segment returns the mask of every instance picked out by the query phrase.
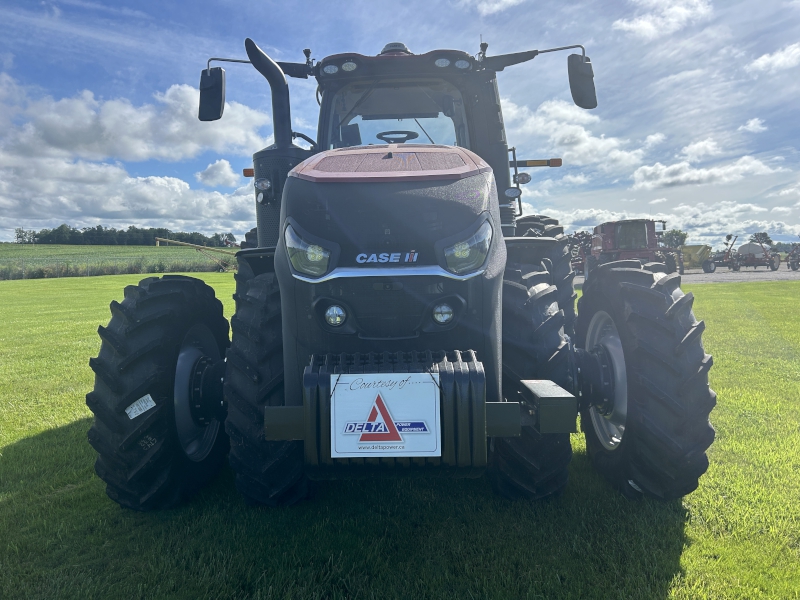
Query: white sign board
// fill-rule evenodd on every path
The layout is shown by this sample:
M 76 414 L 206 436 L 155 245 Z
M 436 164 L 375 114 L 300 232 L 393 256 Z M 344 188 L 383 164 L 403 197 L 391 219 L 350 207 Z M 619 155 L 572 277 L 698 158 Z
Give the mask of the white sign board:
M 384 374 L 331 374 L 331 457 L 441 457 L 440 396 L 438 373 L 388 373 Z

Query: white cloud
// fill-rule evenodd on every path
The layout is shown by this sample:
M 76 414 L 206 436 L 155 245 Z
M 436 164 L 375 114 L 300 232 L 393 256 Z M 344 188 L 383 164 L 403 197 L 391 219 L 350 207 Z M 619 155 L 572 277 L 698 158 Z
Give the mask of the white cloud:
M 688 162 L 696 162 L 702 158 L 708 156 L 720 155 L 721 151 L 715 140 L 708 138 L 707 139 L 690 144 L 684 147 L 681 151 L 681 153 Z
M 512 7 L 520 4 L 526 0 L 462 0 L 460 5 L 464 6 L 473 7 L 483 16 L 500 12 Z
M 742 239 L 757 231 L 769 231 L 772 236 L 791 236 L 800 234 L 800 225 L 787 223 L 783 221 L 771 219 L 767 216 L 769 209 L 750 203 L 737 203 L 728 200 L 714 203 L 681 204 L 653 215 L 650 210 L 638 211 L 634 209 L 617 211 L 606 209 L 563 209 L 539 205 L 529 202 L 523 204 L 525 213 L 545 214 L 559 220 L 567 231 L 590 228 L 604 222 L 635 218 L 665 219 L 669 228 L 677 228 L 689 233 L 688 243 L 707 243 L 718 247 L 727 233 L 737 233 Z
M 687 160 L 671 165 L 664 165 L 659 162 L 651 166 L 641 166 L 633 174 L 634 184 L 632 189 L 649 189 L 687 185 L 695 185 L 716 183 L 721 184 L 736 182 L 749 175 L 761 175 L 776 172 L 758 159 L 749 156 L 745 156 L 732 163 L 708 168 L 693 168 Z
M 790 207 L 775 207 L 770 211 L 775 213 L 786 214 L 791 213 L 793 209 Z
M 666 137 L 663 133 L 656 133 L 647 136 L 643 146 L 645 149 L 649 149 L 658 145 L 665 141 Z
M 649 202 L 650 205 L 655 205 L 665 203 L 669 200 L 666 198 L 658 198 L 660 199 L 655 199 Z
M 775 52 L 771 54 L 765 54 L 756 59 L 750 64 L 745 66 L 745 70 L 752 72 L 764 72 L 772 74 L 780 71 L 792 68 L 800 64 L 800 43 L 795 43 Z
M 560 180 L 564 183 L 574 185 L 583 185 L 589 182 L 590 178 L 582 173 L 575 175 L 569 175 L 565 176 Z
M 208 186 L 215 187 L 219 186 L 228 187 L 233 187 L 238 185 L 241 180 L 239 175 L 234 172 L 229 161 L 225 159 L 221 159 L 211 164 L 204 170 L 195 174 L 196 179 L 200 182 Z
M 14 54 L 8 52 L 0 53 L 0 67 L 4 70 L 9 70 L 13 67 L 14 59 Z
M 758 133 L 766 131 L 768 128 L 764 125 L 764 121 L 759 118 L 754 118 L 749 120 L 742 126 L 738 127 L 738 131 L 745 131 L 753 133 Z
M 629 0 L 642 8 L 642 12 L 632 19 L 621 19 L 614 22 L 612 28 L 628 32 L 646 40 L 653 40 L 676 32 L 692 23 L 708 18 L 712 12 L 710 0 Z
M 228 194 L 192 189 L 188 182 L 176 177 L 157 176 L 139 177 L 130 174 L 119 158 L 180 160 L 204 151 L 227 148 L 249 153 L 265 144 L 255 127 L 266 122 L 265 115 L 241 105 L 229 105 L 236 116 L 231 126 L 216 130 L 224 139 L 215 141 L 214 135 L 194 129 L 197 91 L 187 86 L 173 86 L 152 105 L 135 107 L 126 100 L 98 101 L 89 91 L 65 100 L 42 99 L 32 100 L 24 89 L 6 74 L 0 73 L 0 230 L 11 231 L 16 227 L 36 228 L 53 227 L 65 222 L 78 227 L 100 224 L 122 227 L 130 225 L 167 227 L 176 230 L 205 231 L 246 231 L 253 227 L 254 218 L 252 186 L 246 185 Z M 235 186 L 239 181 L 227 160 L 219 160 L 197 176 L 214 185 Z M 245 124 L 248 118 L 254 118 L 256 125 Z
M 624 149 L 628 142 L 619 138 L 593 135 L 585 126 L 590 125 L 601 125 L 600 118 L 560 99 L 543 102 L 534 112 L 525 106 L 519 106 L 507 99 L 503 99 L 502 104 L 504 117 L 509 137 L 529 138 L 533 136 L 543 136 L 547 138 L 548 150 L 562 156 L 567 164 L 580 166 L 591 165 L 609 171 L 629 168 L 642 163 L 643 149 Z
M 15 148 L 17 153 L 35 156 L 45 154 L 80 157 L 91 160 L 105 160 L 109 158 L 136 161 L 151 160 L 177 161 L 195 156 L 207 150 L 245 155 L 268 144 L 268 139 L 259 134 L 260 128 L 269 123 L 268 115 L 237 103 L 227 103 L 225 119 L 212 123 L 201 123 L 197 118 L 199 91 L 187 85 L 173 85 L 164 94 L 155 94 L 155 103 L 136 107 L 126 99 L 99 100 L 88 90 L 74 97 L 57 100 L 48 97 L 27 102 L 24 111 L 29 121 L 21 128 L 14 131 L 6 143 Z

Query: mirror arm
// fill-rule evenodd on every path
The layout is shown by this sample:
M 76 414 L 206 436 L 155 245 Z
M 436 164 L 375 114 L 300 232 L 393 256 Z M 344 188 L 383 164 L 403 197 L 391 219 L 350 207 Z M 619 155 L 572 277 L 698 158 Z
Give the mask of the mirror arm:
M 580 48 L 582 51 L 582 62 L 586 62 L 585 50 L 584 46 L 580 45 L 572 45 L 568 46 L 548 49 L 544 50 L 539 50 L 538 52 L 539 54 L 552 52 L 565 50 L 569 49 Z
M 250 64 L 252 62 L 248 60 L 223 58 L 214 57 L 208 59 L 207 64 L 207 71 L 210 72 L 210 63 L 213 61 L 225 62 L 242 63 Z

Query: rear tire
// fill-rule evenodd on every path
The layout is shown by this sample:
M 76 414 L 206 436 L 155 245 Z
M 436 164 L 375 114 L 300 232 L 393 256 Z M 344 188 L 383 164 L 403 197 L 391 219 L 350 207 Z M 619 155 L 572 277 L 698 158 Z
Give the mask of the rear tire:
M 228 345 L 228 324 L 213 290 L 202 281 L 188 277 L 167 275 L 160 279 L 151 277 L 125 288 L 125 300 L 111 303 L 112 318 L 109 325 L 98 329 L 102 342 L 98 356 L 89 362 L 96 375 L 94 390 L 86 395 L 86 402 L 96 417 L 88 435 L 89 441 L 98 453 L 94 470 L 107 483 L 106 494 L 121 506 L 142 511 L 173 507 L 187 499 L 211 480 L 221 468 L 228 449 L 228 439 L 220 422 L 214 419 L 204 426 L 194 422 L 176 384 L 176 371 L 185 376 L 192 365 L 186 366 L 186 347 L 193 351 L 190 362 L 202 355 L 216 361 L 222 357 Z M 131 411 L 137 400 L 144 411 Z
M 678 261 L 677 256 L 673 253 L 668 253 L 665 257 L 665 265 L 667 274 L 674 273 L 678 271 Z
M 575 307 L 577 296 L 574 287 L 574 279 L 576 274 L 572 267 L 572 257 L 569 238 L 563 234 L 563 227 L 559 226 L 557 220 L 541 215 L 521 217 L 522 229 L 529 228 L 536 230 L 541 236 L 552 237 L 556 240 L 553 245 L 547 257 L 550 262 L 547 268 L 552 274 L 552 282 L 558 290 L 558 303 L 565 316 L 564 331 L 566 335 L 570 336 L 574 335 L 574 325 L 576 317 Z M 531 269 L 529 265 L 523 265 L 507 264 L 507 271 L 519 270 L 523 277 L 536 269 Z M 520 284 L 525 282 L 518 278 L 513 280 Z
M 548 282 L 547 272 L 532 276 L 529 288 L 512 281 L 503 281 L 503 379 L 550 379 L 565 387 L 569 385 L 569 349 L 563 334 L 564 317 L 557 304 L 558 289 Z M 533 418 L 521 403 L 522 432 L 519 438 L 494 438 L 490 439 L 489 475 L 494 491 L 508 498 L 539 499 L 560 494 L 568 482 L 568 468 L 572 455 L 569 434 L 539 434 L 534 427 Z M 513 389 L 509 384 L 505 389 Z
M 776 271 L 779 269 L 780 263 L 780 256 L 776 255 L 772 255 L 774 256 L 771 256 L 770 264 L 770 268 L 772 271 Z
M 680 275 L 666 275 L 639 268 L 630 268 L 630 261 L 604 264 L 585 288 L 579 304 L 577 345 L 588 350 L 599 344 L 625 358 L 621 361 L 615 360 L 615 372 L 619 378 L 613 412 L 604 416 L 594 406 L 581 410 L 581 424 L 585 435 L 588 453 L 596 469 L 627 496 L 636 496 L 642 493 L 666 500 L 681 497 L 696 489 L 699 477 L 708 469 L 706 451 L 716 436 L 707 418 L 716 402 L 716 394 L 708 387 L 708 371 L 714 361 L 704 352 L 701 340 L 704 324 L 696 320 L 692 311 L 693 296 L 680 291 Z
M 792 271 L 798 271 L 796 270 L 800 269 L 800 261 L 797 261 L 789 263 L 789 267 L 790 267 Z
M 702 268 L 705 273 L 714 273 L 716 269 L 716 264 L 711 260 L 707 260 L 702 263 Z
M 245 240 L 239 244 L 241 249 L 253 248 L 257 248 L 258 246 L 257 228 L 253 228 L 245 234 Z
M 225 383 L 225 395 L 228 401 L 226 428 L 231 441 L 230 464 L 236 474 L 236 487 L 249 503 L 276 506 L 292 505 L 308 497 L 310 492 L 309 483 L 304 473 L 303 444 L 298 441 L 266 441 L 264 435 L 264 407 L 269 406 L 280 406 L 284 404 L 284 376 L 280 295 L 277 278 L 273 272 L 255 276 L 246 260 L 241 260 L 236 278 L 236 312 L 231 321 L 232 333 L 232 344 L 227 356 L 227 369 Z

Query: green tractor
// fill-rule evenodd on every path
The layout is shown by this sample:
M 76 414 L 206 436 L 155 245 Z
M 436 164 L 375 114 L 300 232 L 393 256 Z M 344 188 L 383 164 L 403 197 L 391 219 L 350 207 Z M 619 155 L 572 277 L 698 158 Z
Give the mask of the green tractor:
M 712 361 L 700 342 L 704 326 L 692 313 L 693 296 L 680 291 L 680 274 L 666 274 L 664 264 L 622 259 L 598 265 L 584 288 L 576 315 L 569 241 L 557 221 L 542 216 L 522 217 L 521 184 L 531 179 L 520 167 L 560 165 L 560 160 L 521 161 L 507 144 L 496 73 L 545 53 L 581 48 L 567 58 L 570 87 L 575 104 L 588 110 L 596 106 L 592 64 L 580 45 L 490 57 L 485 42 L 475 56 L 451 49 L 414 54 L 402 43 L 390 43 L 376 56 L 347 53 L 297 63 L 275 62 L 248 38 L 247 61 L 268 80 L 272 94 L 274 144 L 253 155 L 255 230 L 237 257 L 235 312 L 229 324 L 212 289 L 197 279 L 180 276 L 151 277 L 126 288 L 124 301 L 111 303 L 111 322 L 99 328 L 101 352 L 89 362 L 97 378 L 86 402 L 96 416 L 88 439 L 97 452 L 96 470 L 112 499 L 130 509 L 147 510 L 175 506 L 209 482 L 228 459 L 239 490 L 250 504 L 291 505 L 308 497 L 315 481 L 338 478 L 422 474 L 488 478 L 499 495 L 533 500 L 557 495 L 565 489 L 578 413 L 593 466 L 625 495 L 675 499 L 693 491 L 708 465 L 706 451 L 715 436 L 707 418 L 716 401 L 707 380 Z M 316 139 L 292 131 L 287 77 L 316 78 L 319 121 Z M 201 76 L 199 118 L 205 122 L 221 118 L 225 102 L 224 71 L 209 61 Z M 542 225 L 542 235 L 525 237 L 533 219 Z M 292 143 L 299 136 L 311 146 L 305 149 Z

